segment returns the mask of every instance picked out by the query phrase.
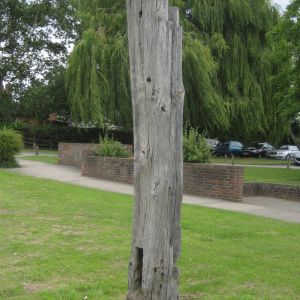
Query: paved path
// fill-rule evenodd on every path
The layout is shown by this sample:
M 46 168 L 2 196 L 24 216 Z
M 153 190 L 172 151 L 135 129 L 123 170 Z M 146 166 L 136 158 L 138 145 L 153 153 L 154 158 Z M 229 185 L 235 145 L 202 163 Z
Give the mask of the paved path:
M 242 203 L 238 203 L 214 199 L 188 195 L 184 195 L 183 199 L 183 203 L 202 206 L 212 208 L 222 209 L 232 211 L 271 218 L 296 223 L 300 223 L 300 203 L 264 197 L 248 197 L 244 199 Z M 131 185 L 104 180 L 81 176 L 79 168 L 60 165 L 55 165 L 38 162 L 19 159 L 22 168 L 12 169 L 13 172 L 38 177 L 50 179 L 102 190 L 126 194 L 133 195 L 133 186 Z

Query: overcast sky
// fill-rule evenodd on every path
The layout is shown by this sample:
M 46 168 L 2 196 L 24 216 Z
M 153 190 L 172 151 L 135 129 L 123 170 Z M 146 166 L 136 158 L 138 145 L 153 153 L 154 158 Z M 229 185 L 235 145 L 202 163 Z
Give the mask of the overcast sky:
M 290 3 L 290 0 L 273 0 L 273 2 L 280 5 L 283 10 L 285 10 L 287 5 Z

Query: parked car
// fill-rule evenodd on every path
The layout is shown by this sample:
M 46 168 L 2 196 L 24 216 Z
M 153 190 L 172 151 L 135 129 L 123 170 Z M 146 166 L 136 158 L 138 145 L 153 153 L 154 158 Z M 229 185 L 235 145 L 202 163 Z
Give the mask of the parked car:
M 294 161 L 295 165 L 299 165 L 300 167 L 300 151 L 299 151 L 295 153 Z
M 281 146 L 279 149 L 271 151 L 268 155 L 269 157 L 279 159 L 287 159 L 287 160 L 291 158 L 295 158 L 295 154 L 299 151 L 298 147 L 293 145 L 284 145 L 285 146 Z
M 219 142 L 215 149 L 214 154 L 214 155 L 218 156 L 231 155 L 240 156 L 242 152 L 243 144 L 237 141 L 229 141 L 227 142 Z
M 214 152 L 216 147 L 219 142 L 218 140 L 214 139 L 206 139 L 207 144 L 211 151 L 212 152 Z
M 268 153 L 274 149 L 275 148 L 271 145 L 265 142 L 264 143 L 260 142 L 261 143 L 253 143 L 247 146 L 242 148 L 242 156 L 245 157 L 266 157 Z

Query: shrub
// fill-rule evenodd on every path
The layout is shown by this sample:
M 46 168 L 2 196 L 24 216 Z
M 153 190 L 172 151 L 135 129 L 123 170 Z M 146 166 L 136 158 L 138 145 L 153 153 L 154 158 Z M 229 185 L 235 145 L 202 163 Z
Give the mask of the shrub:
M 18 165 L 15 159 L 15 155 L 21 151 L 23 147 L 23 142 L 22 135 L 11 129 L 7 129 L 5 128 L 0 130 L 0 167 L 7 168 L 13 167 L 17 167 Z
M 209 163 L 210 161 L 211 156 L 211 152 L 209 147 L 206 141 L 205 136 L 204 134 L 199 134 L 196 128 L 188 128 L 186 127 L 183 138 L 183 158 L 185 162 Z
M 128 158 L 129 154 L 128 150 L 124 147 L 124 145 L 117 141 L 113 140 L 113 138 L 109 138 L 107 135 L 102 139 L 100 139 L 100 144 L 98 148 L 95 152 L 96 155 L 104 157 L 117 157 Z

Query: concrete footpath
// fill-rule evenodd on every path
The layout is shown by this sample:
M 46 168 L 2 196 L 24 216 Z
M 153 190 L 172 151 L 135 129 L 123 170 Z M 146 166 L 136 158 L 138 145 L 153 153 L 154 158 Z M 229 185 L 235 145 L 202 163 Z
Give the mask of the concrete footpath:
M 205 207 L 221 209 L 243 213 L 270 218 L 295 223 L 300 223 L 300 203 L 265 197 L 247 197 L 240 203 L 226 201 L 189 195 L 183 195 L 183 203 L 202 206 Z M 131 185 L 93 178 L 81 176 L 80 169 L 75 167 L 60 165 L 54 165 L 40 162 L 30 161 L 19 159 L 21 168 L 10 170 L 13 172 L 26 175 L 49 179 L 102 190 L 130 195 L 133 195 L 133 186 Z

